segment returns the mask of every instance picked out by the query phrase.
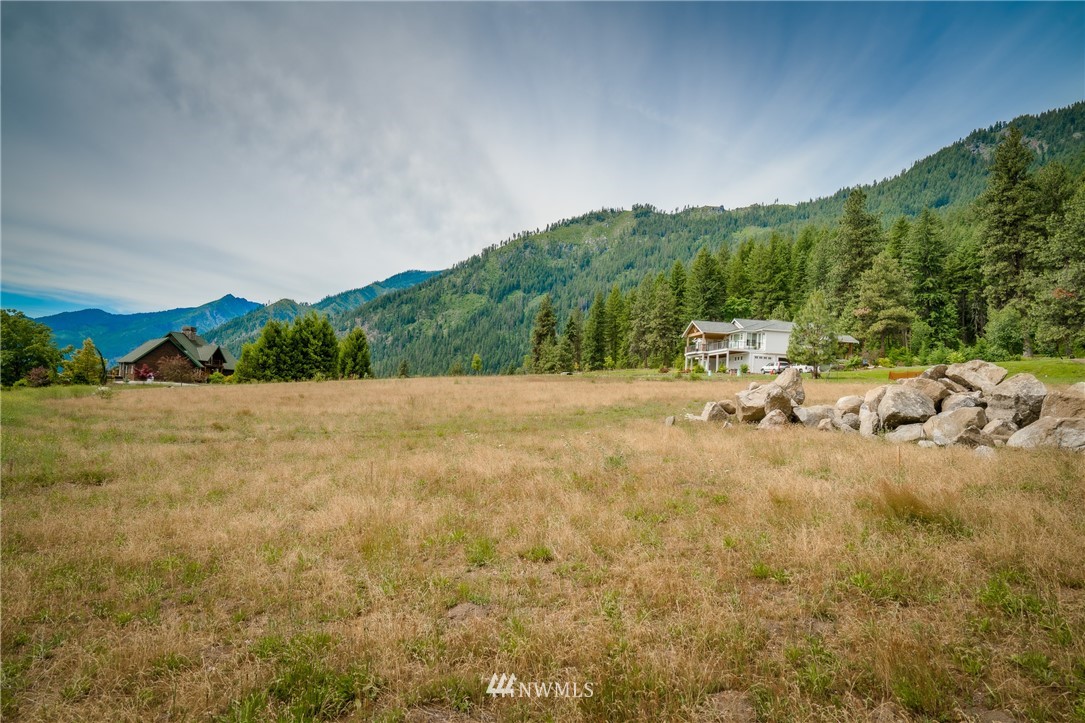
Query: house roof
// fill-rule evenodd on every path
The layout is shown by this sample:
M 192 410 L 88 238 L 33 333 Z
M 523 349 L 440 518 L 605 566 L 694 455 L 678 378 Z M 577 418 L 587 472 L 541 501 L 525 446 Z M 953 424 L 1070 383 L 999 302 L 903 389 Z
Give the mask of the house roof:
M 687 335 L 691 327 L 695 326 L 701 333 L 726 334 L 732 333 L 737 330 L 736 326 L 731 323 L 699 320 L 693 320 L 687 326 L 683 333 L 683 336 Z
M 845 334 L 840 334 L 836 336 L 839 343 L 840 342 L 850 344 L 859 344 L 860 342 L 852 336 Z
M 738 329 L 746 331 L 781 331 L 789 333 L 793 330 L 794 324 L 790 322 L 778 320 L 763 320 L 741 319 L 734 319 L 733 323 Z
M 210 343 L 196 333 L 192 340 L 182 332 L 172 331 L 164 336 L 145 342 L 135 349 L 119 359 L 117 363 L 134 363 L 164 343 L 171 343 L 195 365 L 197 369 L 203 368 L 205 363 L 210 362 L 216 351 L 220 351 L 224 359 L 223 368 L 230 370 L 235 369 L 237 360 L 226 348 L 214 343 Z

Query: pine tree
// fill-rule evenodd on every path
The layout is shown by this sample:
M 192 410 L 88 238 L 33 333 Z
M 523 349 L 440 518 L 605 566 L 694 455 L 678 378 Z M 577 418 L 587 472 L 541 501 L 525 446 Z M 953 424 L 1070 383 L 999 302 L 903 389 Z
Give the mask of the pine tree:
M 831 363 L 838 355 L 836 320 L 829 306 L 825 293 L 820 290 L 814 290 L 809 296 L 794 320 L 794 326 L 789 339 L 788 356 L 792 363 L 811 365 L 814 369 L 814 378 L 820 378 L 820 367 Z
M 687 320 L 720 320 L 726 300 L 726 291 L 717 260 L 703 245 L 695 257 L 690 270 L 687 297 Z
M 556 343 L 556 317 L 550 295 L 546 294 L 542 298 L 539 308 L 534 321 L 531 338 L 532 361 L 534 365 L 540 365 L 545 345 Z
M 831 303 L 838 309 L 853 307 L 858 297 L 858 283 L 862 274 L 869 269 L 881 246 L 881 228 L 877 217 L 866 210 L 866 193 L 860 188 L 856 188 L 848 196 L 841 216 L 836 240 L 834 264 L 829 277 Z
M 588 320 L 585 325 L 583 357 L 584 368 L 588 370 L 598 370 L 604 368 L 608 352 L 607 338 L 609 329 L 606 304 L 603 294 L 599 292 L 589 310 Z
M 945 269 L 946 247 L 944 241 L 942 223 L 930 209 L 924 209 L 910 230 L 902 249 L 901 264 L 909 278 L 913 308 L 919 318 L 931 328 L 937 341 L 946 342 L 955 336 L 956 326 L 949 296 L 946 287 Z M 888 248 L 886 254 L 893 256 Z
M 1065 214 L 1053 225 L 1051 234 L 1036 251 L 1038 260 L 1044 270 L 1034 282 L 1034 290 L 1030 316 L 1036 325 L 1036 340 L 1059 355 L 1073 356 L 1076 349 L 1085 348 L 1085 178 L 1078 185 L 1077 192 L 1065 206 Z
M 335 376 L 339 352 L 339 345 L 334 329 L 325 315 L 311 311 L 295 319 L 288 335 L 292 361 L 292 373 L 284 378 L 295 380 L 318 378 L 330 378 Z
M 565 327 L 564 336 L 568 338 L 571 345 L 571 353 L 574 369 L 580 369 L 582 366 L 583 346 L 584 324 L 583 313 L 578 305 L 570 314 Z
M 911 226 L 908 220 L 905 216 L 900 216 L 894 223 L 889 232 L 887 239 L 886 252 L 893 258 L 899 261 L 901 260 L 908 242 L 911 231 Z
M 657 278 L 654 288 L 654 296 L 650 310 L 647 328 L 647 349 L 649 358 L 652 364 L 667 365 L 675 354 L 678 342 L 678 336 L 675 332 L 676 306 L 674 295 L 665 275 L 661 273 Z
M 636 290 L 636 294 L 630 307 L 629 322 L 628 353 L 630 361 L 637 366 L 646 366 L 651 352 L 651 315 L 656 298 L 655 277 L 650 274 L 645 276 Z
M 857 305 L 853 312 L 857 322 L 857 330 L 867 349 L 876 350 L 879 357 L 884 356 L 888 346 L 894 343 L 900 346 L 907 346 L 907 335 L 915 316 L 909 308 L 907 279 L 898 262 L 886 253 L 881 253 L 875 258 L 871 268 L 860 277 Z
M 608 356 L 613 366 L 617 368 L 623 368 L 629 365 L 629 358 L 628 353 L 630 329 L 630 308 L 635 292 L 631 292 L 631 298 L 627 299 L 622 293 L 619 287 L 615 284 L 611 289 L 606 299 L 605 318 L 607 324 L 605 337 L 607 351 L 604 357 L 604 363 Z
M 338 377 L 344 379 L 361 379 L 372 376 L 371 362 L 368 341 L 364 330 L 360 327 L 354 327 L 340 343 L 337 370 Z
M 1035 209 L 1035 192 L 1028 170 L 1034 156 L 1022 141 L 1022 134 L 1017 127 L 1011 126 L 1005 139 L 996 149 L 987 188 L 980 200 L 980 207 L 983 220 L 983 270 L 986 296 L 992 307 L 997 310 L 1012 302 L 1022 302 L 1027 296 L 1026 286 L 1028 279 L 1027 246 L 1033 231 L 1033 217 Z

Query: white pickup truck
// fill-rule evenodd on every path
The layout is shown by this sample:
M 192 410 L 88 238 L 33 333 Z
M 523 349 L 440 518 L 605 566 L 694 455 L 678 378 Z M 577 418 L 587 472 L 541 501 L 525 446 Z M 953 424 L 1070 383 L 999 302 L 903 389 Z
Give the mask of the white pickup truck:
M 789 367 L 791 363 L 786 359 L 779 359 L 774 362 L 772 362 L 761 367 L 760 373 L 765 374 L 778 374 Z

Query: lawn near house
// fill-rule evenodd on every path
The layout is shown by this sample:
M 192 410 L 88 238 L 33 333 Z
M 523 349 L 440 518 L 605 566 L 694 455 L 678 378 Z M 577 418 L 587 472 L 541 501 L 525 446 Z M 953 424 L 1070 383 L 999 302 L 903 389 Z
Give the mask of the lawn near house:
M 2 394 L 2 712 L 5 720 L 286 719 L 724 719 L 728 711 L 768 720 L 866 720 L 877 714 L 952 720 L 1000 709 L 1019 719 L 1075 720 L 1085 707 L 1085 456 L 1050 450 L 999 450 L 994 461 L 979 460 L 967 449 L 924 449 L 794 427 L 774 432 L 662 421 L 743 389 L 748 379 L 691 381 L 657 375 L 649 379 L 614 376 L 451 378 L 118 390 L 104 398 L 79 389 L 19 390 Z M 495 672 L 522 680 L 591 683 L 591 697 L 490 697 L 484 689 Z M 806 382 L 807 403 L 829 403 L 882 382 L 865 379 Z

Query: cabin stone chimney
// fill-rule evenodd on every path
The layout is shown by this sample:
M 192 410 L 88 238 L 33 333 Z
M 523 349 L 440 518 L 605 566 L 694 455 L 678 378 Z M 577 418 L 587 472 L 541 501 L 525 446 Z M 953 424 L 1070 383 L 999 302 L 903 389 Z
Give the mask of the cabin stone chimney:
M 190 340 L 194 341 L 197 334 L 197 330 L 195 326 L 184 326 L 182 329 L 182 333 Z

